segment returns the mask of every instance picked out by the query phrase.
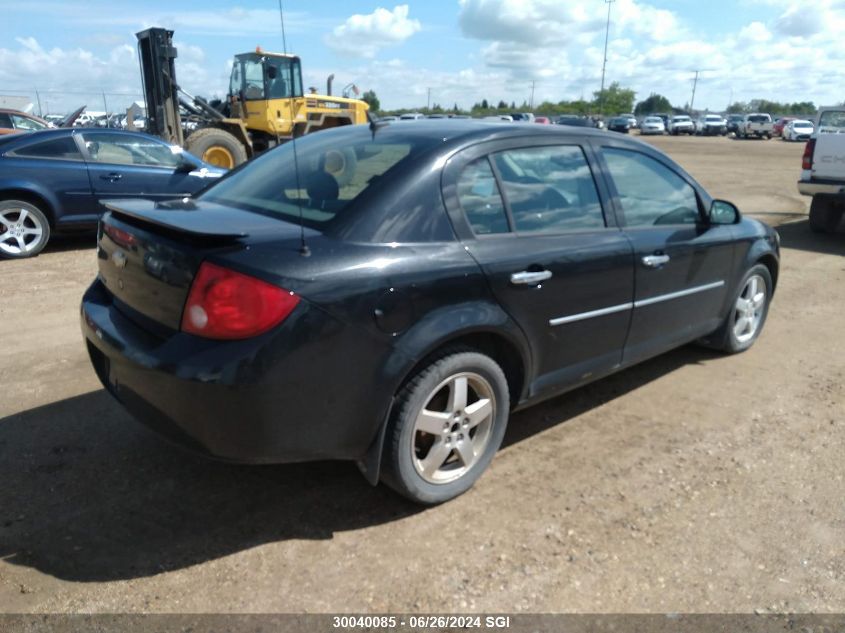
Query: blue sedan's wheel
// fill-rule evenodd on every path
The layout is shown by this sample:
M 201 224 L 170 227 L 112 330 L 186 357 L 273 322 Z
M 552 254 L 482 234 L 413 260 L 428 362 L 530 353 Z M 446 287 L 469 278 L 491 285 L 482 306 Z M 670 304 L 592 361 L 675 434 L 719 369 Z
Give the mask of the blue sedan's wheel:
M 34 256 L 41 252 L 48 242 L 50 234 L 50 228 L 48 219 L 40 209 L 28 202 L 17 200 L 0 201 L 0 257 L 9 258 L 24 258 Z
M 395 412 L 388 430 L 383 476 L 385 482 L 401 494 L 416 502 L 428 505 L 442 503 L 467 491 L 486 469 L 502 441 L 509 413 L 509 392 L 505 375 L 497 363 L 483 354 L 468 351 L 449 354 L 434 362 L 415 376 L 398 395 Z

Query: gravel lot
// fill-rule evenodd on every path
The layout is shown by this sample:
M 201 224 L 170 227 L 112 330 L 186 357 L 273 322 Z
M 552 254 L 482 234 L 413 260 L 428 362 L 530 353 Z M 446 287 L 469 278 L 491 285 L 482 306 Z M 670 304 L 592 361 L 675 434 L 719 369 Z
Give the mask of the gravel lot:
M 254 467 L 223 465 L 185 454 L 145 431 L 101 390 L 87 359 L 77 323 L 80 296 L 96 272 L 91 238 L 60 243 L 32 261 L 0 262 L 0 319 L 4 325 L 0 361 L 0 610 L 8 612 L 337 612 L 341 611 L 452 612 L 658 612 L 845 611 L 845 504 L 842 499 L 845 447 L 845 235 L 812 235 L 806 222 L 807 201 L 795 191 L 803 145 L 769 141 L 661 137 L 650 141 L 667 151 L 718 197 L 732 199 L 744 212 L 779 226 L 783 244 L 781 279 L 763 336 L 749 352 L 729 358 L 689 346 L 514 416 L 502 451 L 473 491 L 450 504 L 422 511 L 383 488 L 370 488 L 350 463 Z

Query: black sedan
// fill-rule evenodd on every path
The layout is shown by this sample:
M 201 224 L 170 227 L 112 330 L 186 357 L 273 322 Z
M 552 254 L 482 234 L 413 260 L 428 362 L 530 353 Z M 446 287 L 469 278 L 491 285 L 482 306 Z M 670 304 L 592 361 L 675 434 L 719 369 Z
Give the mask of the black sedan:
M 115 198 L 133 197 L 158 200 L 192 195 L 225 172 L 155 138 L 142 133 L 87 128 L 46 130 L 24 135 L 0 136 L 0 257 L 21 258 L 35 256 L 46 246 L 51 234 L 89 229 L 92 233 L 103 210 L 99 202 Z
M 608 122 L 608 130 L 620 133 L 629 134 L 632 126 L 630 117 L 613 117 Z
M 174 202 L 111 202 L 100 224 L 98 276 L 82 300 L 81 323 L 91 361 L 103 385 L 141 421 L 180 443 L 221 459 L 257 463 L 328 459 L 356 460 L 370 482 L 382 481 L 418 503 L 439 503 L 466 491 L 488 466 L 504 435 L 509 413 L 695 340 L 728 352 L 747 350 L 761 333 L 778 276 L 779 247 L 776 233 L 764 223 L 742 217 L 732 204 L 713 199 L 680 167 L 662 153 L 639 141 L 584 128 L 489 124 L 471 121 L 419 121 L 417 125 L 377 124 L 324 131 L 276 148 L 229 174 L 194 199 Z

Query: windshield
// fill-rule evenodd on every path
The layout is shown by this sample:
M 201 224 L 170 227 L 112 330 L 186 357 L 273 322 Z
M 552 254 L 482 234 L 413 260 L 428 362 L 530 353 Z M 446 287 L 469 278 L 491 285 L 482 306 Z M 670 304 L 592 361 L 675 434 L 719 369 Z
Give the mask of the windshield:
M 716 115 L 709 115 L 705 117 L 705 120 L 709 122 L 721 122 L 722 118 L 720 116 Z
M 242 95 L 244 100 L 254 100 L 277 99 L 302 96 L 301 72 L 298 58 L 270 56 L 272 55 L 247 54 L 237 56 L 234 63 L 230 81 L 230 90 L 232 95 Z
M 686 116 L 677 116 L 673 118 L 674 123 L 675 122 L 687 122 L 691 120 L 690 117 Z
M 372 137 L 368 130 L 364 133 L 344 131 L 340 135 L 332 131 L 308 136 L 296 141 L 296 157 L 293 151 L 294 144 L 289 142 L 260 156 L 215 184 L 198 198 L 203 201 L 227 205 L 298 223 L 301 209 L 303 224 L 318 229 L 342 213 L 368 188 L 397 167 L 442 139 L 399 136 Z

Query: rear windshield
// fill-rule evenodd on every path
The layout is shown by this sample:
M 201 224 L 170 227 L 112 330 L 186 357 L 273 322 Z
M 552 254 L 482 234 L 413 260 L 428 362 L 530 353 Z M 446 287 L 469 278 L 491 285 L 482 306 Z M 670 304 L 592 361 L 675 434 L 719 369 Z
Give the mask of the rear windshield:
M 764 123 L 769 121 L 768 117 L 764 115 L 753 115 L 748 117 L 749 122 L 760 123 Z
M 260 156 L 206 190 L 199 198 L 204 201 L 234 206 L 298 223 L 301 215 L 303 223 L 314 228 L 324 226 L 345 210 L 369 187 L 408 160 L 433 145 L 438 139 L 391 136 L 381 140 L 377 133 L 374 140 L 369 132 L 362 134 L 336 134 L 329 132 L 314 133 L 296 141 L 296 155 L 293 142 L 289 142 Z
M 845 111 L 831 110 L 821 113 L 819 124 L 820 127 L 826 127 L 845 128 Z

